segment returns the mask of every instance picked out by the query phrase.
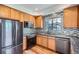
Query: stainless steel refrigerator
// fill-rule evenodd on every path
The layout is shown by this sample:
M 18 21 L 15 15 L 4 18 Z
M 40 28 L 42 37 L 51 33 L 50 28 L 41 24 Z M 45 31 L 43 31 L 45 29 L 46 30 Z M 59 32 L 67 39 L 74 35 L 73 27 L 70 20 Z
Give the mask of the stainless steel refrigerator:
M 16 21 L 5 19 L 0 19 L 0 53 L 3 54 L 19 54 L 23 53 L 22 48 L 23 42 L 22 38 L 23 40 L 23 29 L 22 31 L 23 27 L 22 29 L 22 23 L 18 21 Z

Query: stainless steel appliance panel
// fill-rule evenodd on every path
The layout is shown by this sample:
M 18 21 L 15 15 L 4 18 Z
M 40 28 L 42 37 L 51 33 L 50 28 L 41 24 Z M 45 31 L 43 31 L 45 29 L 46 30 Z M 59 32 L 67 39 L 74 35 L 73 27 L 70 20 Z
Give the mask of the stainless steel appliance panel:
M 56 51 L 60 53 L 67 54 L 71 53 L 70 52 L 70 46 L 69 39 L 63 38 L 56 38 Z
M 22 28 L 23 30 L 22 25 L 19 21 L 15 21 L 6 19 L 0 19 L 0 53 L 2 54 L 6 53 L 4 54 L 13 54 L 22 53 L 22 49 L 23 37 L 23 33 Z
M 21 43 L 23 43 L 23 31 L 22 28 L 23 30 L 22 25 L 23 27 L 22 23 L 16 22 L 16 44 L 19 45 Z
M 12 40 L 12 21 L 8 20 L 2 20 L 2 40 L 1 38 L 2 42 L 1 41 L 2 44 L 2 48 L 13 45 Z
M 2 22 L 0 18 L 0 42 L 1 42 L 2 36 Z M 1 55 L 1 50 L 2 46 L 1 48 L 2 44 L 0 43 L 0 53 Z
M 18 45 L 14 47 L 10 46 L 11 47 L 3 48 L 2 50 L 2 54 L 22 54 L 23 52 L 22 48 L 22 44 Z

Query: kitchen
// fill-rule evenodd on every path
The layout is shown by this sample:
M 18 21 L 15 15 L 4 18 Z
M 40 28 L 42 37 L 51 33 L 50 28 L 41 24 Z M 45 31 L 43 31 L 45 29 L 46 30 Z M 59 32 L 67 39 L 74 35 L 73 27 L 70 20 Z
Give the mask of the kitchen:
M 75 4 L 0 4 L 0 24 L 1 28 L 0 31 L 2 31 L 0 38 L 1 39 L 0 42 L 1 43 L 0 46 L 0 54 L 78 54 L 79 52 L 79 44 L 78 46 L 79 40 L 78 42 L 79 36 L 79 26 L 78 22 L 79 6 Z M 11 43 L 7 40 L 10 40 L 12 42 L 12 46 L 7 47 L 6 45 L 9 43 Z M 11 25 L 11 24 L 7 24 L 7 22 L 9 23 L 10 21 L 10 20 L 15 22 L 12 22 L 12 25 L 14 28 L 12 27 L 11 29 L 9 25 Z M 3 27 L 5 27 L 5 28 L 6 30 L 3 31 Z M 11 32 L 13 33 L 9 33 L 9 29 L 13 31 L 10 31 Z M 6 32 L 6 34 L 5 36 L 3 33 Z M 7 31 L 6 27 L 8 27 L 8 29 Z M 18 25 L 14 24 L 17 23 Z M 6 25 L 3 26 L 3 24 L 4 24 Z M 3 21 L 4 20 L 5 20 L 7 21 Z M 9 34 L 7 35 L 8 32 Z M 6 47 L 1 47 L 4 46 Z M 15 30 L 16 28 L 17 30 Z M 13 40 L 14 38 L 14 42 Z M 17 28 L 18 26 L 18 29 Z M 5 37 L 7 38 L 4 38 Z

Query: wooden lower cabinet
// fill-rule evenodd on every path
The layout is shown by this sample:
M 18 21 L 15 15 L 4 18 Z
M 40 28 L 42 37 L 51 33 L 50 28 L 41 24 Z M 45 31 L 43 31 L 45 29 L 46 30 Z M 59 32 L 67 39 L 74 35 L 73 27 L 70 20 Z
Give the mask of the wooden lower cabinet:
M 37 35 L 37 42 L 36 40 L 37 44 L 50 49 L 54 51 L 56 51 L 56 46 L 55 41 L 55 37 L 50 37 L 41 35 Z
M 43 46 L 43 47 L 47 47 L 47 36 L 38 35 L 37 38 L 37 44 Z
M 47 45 L 47 36 L 42 36 L 42 46 L 47 47 L 48 43 Z
M 23 51 L 26 50 L 27 46 L 27 41 L 26 37 L 23 37 Z
M 54 51 L 56 51 L 55 39 L 54 37 L 48 37 L 48 48 Z
M 42 45 L 42 36 L 41 35 L 37 35 L 36 42 L 36 44 L 41 45 Z

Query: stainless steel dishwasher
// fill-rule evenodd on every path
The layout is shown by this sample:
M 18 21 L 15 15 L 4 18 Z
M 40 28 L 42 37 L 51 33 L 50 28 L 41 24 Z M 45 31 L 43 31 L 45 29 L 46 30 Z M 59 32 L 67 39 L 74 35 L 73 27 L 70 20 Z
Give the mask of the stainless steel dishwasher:
M 69 38 L 57 37 L 56 38 L 56 51 L 63 54 L 69 54 L 70 52 L 70 39 Z

